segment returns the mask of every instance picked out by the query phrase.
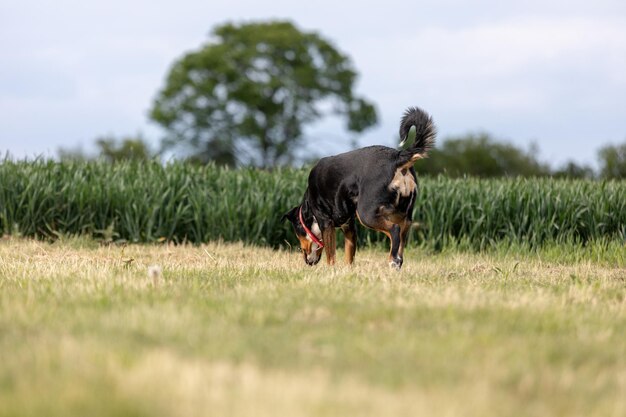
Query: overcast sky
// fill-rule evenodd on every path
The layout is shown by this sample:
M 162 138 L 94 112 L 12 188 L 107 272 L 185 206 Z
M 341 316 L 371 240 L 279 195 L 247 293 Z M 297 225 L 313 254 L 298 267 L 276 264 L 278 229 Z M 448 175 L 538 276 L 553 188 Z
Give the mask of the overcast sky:
M 352 58 L 360 75 L 356 91 L 378 105 L 381 123 L 361 137 L 360 145 L 379 144 L 394 145 L 399 119 L 405 107 L 418 105 L 433 115 L 442 139 L 454 135 L 484 131 L 527 148 L 533 140 L 540 148 L 539 158 L 556 166 L 569 159 L 594 164 L 597 149 L 604 144 L 626 142 L 626 2 L 622 0 L 529 0 L 514 2 L 493 0 L 471 1 L 439 0 L 415 2 L 325 1 L 303 2 L 289 1 L 185 0 L 171 1 L 149 0 L 68 1 L 0 0 L 0 152 L 19 157 L 40 155 L 55 156 L 59 147 L 90 146 L 98 136 L 143 134 L 155 146 L 163 134 L 147 117 L 147 111 L 174 60 L 204 44 L 212 27 L 223 22 L 278 18 L 291 20 L 304 30 L 319 32 Z M 347 150 L 349 137 L 340 124 L 329 121 L 308 130 L 310 142 L 320 156 Z

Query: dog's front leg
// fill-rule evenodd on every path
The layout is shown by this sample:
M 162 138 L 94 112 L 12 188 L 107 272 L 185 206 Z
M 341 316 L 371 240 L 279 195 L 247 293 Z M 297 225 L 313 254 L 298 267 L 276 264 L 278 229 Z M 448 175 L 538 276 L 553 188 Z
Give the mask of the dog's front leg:
M 336 236 L 335 229 L 332 225 L 323 228 L 322 233 L 322 237 L 324 244 L 324 248 L 326 255 L 327 265 L 335 265 L 336 249 Z
M 345 259 L 346 263 L 350 265 L 353 263 L 356 250 L 356 233 L 355 222 L 352 218 L 349 222 L 341 226 L 343 232 L 345 237 Z

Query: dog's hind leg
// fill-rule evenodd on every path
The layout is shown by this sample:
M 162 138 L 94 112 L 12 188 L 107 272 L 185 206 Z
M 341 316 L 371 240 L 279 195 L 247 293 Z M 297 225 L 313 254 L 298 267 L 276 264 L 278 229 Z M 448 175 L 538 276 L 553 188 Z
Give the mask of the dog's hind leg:
M 388 219 L 376 209 L 360 213 L 357 209 L 357 216 L 360 222 L 365 226 L 383 233 L 388 236 L 391 242 L 391 246 L 389 256 L 389 265 L 399 270 L 401 268 L 403 261 L 402 255 L 403 251 L 403 236 L 402 229 L 399 225 L 392 222 Z
M 345 262 L 348 264 L 352 264 L 354 260 L 356 249 L 357 242 L 356 241 L 356 229 L 354 217 L 345 224 L 340 227 L 343 232 L 345 237 Z
M 326 254 L 327 265 L 334 265 L 336 256 L 336 236 L 335 229 L 332 225 L 322 228 L 322 239 L 324 243 L 324 250 Z
M 408 235 L 410 229 L 411 223 L 408 219 L 398 224 L 393 224 L 391 232 L 392 247 L 391 249 L 389 261 L 391 266 L 400 269 L 402 265 L 403 261 L 403 256 L 404 250 L 406 246 Z M 395 242 L 398 242 L 396 246 Z
M 412 222 L 408 219 L 406 220 L 400 224 L 400 244 L 398 252 L 398 256 L 402 262 L 403 257 L 403 253 L 406 246 L 408 235 Z
M 403 261 L 402 255 L 403 251 L 403 243 L 401 227 L 397 224 L 392 224 L 389 235 L 391 240 L 391 247 L 389 257 L 389 265 L 399 270 L 401 268 Z

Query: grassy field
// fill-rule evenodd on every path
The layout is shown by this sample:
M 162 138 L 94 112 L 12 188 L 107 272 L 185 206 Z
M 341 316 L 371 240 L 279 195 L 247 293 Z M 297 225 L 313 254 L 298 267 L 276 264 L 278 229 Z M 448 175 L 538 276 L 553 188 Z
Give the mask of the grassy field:
M 625 416 L 626 412 L 626 254 L 624 246 L 545 248 L 538 252 L 496 250 L 483 254 L 446 251 L 436 254 L 413 248 L 407 250 L 404 269 L 398 273 L 388 269 L 383 251 L 358 251 L 355 267 L 305 267 L 299 254 L 225 243 L 202 246 L 101 246 L 89 240 L 61 240 L 54 244 L 4 238 L 0 246 L 0 416 L 124 415 L 129 416 L 352 416 Z

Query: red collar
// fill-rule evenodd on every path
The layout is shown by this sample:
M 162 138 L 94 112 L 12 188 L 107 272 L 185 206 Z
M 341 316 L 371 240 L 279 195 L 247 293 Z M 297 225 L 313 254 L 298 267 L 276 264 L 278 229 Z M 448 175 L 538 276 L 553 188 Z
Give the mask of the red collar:
M 318 239 L 305 224 L 302 215 L 302 205 L 299 210 L 299 218 L 300 222 L 304 229 L 306 233 L 314 243 L 315 243 L 321 248 L 325 247 L 321 240 Z

